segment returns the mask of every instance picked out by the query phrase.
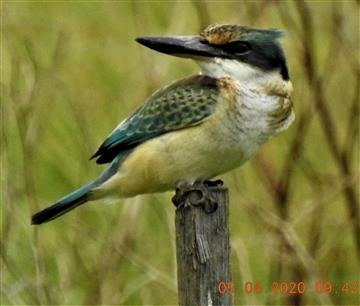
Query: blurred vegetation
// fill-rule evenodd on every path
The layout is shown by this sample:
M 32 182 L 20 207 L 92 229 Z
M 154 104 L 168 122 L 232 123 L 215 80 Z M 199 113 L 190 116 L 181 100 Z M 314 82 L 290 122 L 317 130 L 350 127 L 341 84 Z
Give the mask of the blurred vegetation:
M 108 133 L 155 90 L 172 80 L 196 73 L 199 68 L 191 61 L 158 54 L 137 44 L 133 38 L 143 35 L 194 34 L 210 23 L 236 23 L 262 27 L 274 27 L 286 30 L 287 34 L 283 41 L 295 90 L 293 98 L 298 119 L 291 128 L 265 145 L 255 158 L 242 167 L 222 177 L 230 190 L 230 206 L 233 280 L 235 284 L 235 304 L 270 305 L 357 305 L 360 295 L 341 292 L 341 284 L 358 279 L 360 250 L 359 207 L 359 142 L 358 131 L 360 67 L 359 60 L 359 1 L 278 1 L 261 0 L 228 2 L 186 1 L 134 1 L 112 2 L 68 1 L 1 1 L 1 212 L 1 304 L 98 305 L 177 304 L 174 223 L 174 208 L 170 201 L 171 193 L 141 196 L 119 201 L 114 206 L 99 202 L 91 203 L 53 222 L 40 227 L 30 227 L 30 215 L 94 177 L 101 171 L 101 167 L 88 160 Z M 298 296 L 271 295 L 272 281 L 304 281 L 309 286 L 306 294 Z M 338 294 L 318 294 L 313 289 L 314 280 L 330 281 L 337 286 Z M 247 281 L 259 282 L 263 289 L 261 293 L 245 295 L 242 286 Z

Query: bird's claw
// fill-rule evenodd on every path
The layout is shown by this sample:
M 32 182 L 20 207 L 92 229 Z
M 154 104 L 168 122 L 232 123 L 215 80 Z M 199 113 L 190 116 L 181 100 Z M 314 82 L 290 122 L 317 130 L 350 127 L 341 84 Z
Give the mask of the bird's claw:
M 209 214 L 215 212 L 218 206 L 218 204 L 209 191 L 209 189 L 221 186 L 224 184 L 221 180 L 212 181 L 206 180 L 207 181 L 196 182 L 193 184 L 183 183 L 185 184 L 180 184 L 176 190 L 176 194 L 173 196 L 172 201 L 177 208 L 184 207 L 195 206 L 199 206 L 203 208 L 205 212 Z

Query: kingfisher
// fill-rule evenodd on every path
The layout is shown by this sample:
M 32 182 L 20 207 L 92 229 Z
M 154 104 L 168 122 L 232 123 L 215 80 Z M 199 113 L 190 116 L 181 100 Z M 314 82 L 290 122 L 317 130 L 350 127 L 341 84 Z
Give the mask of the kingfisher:
M 280 42 L 283 32 L 277 29 L 263 29 L 234 24 L 213 24 L 205 28 L 198 36 L 150 36 L 136 38 L 137 42 L 155 51 L 179 57 L 193 59 L 200 67 L 200 73 L 171 83 L 155 92 L 131 115 L 125 119 L 111 132 L 92 157 L 96 159 L 97 164 L 109 164 L 107 168 L 94 180 L 60 199 L 50 206 L 32 216 L 32 224 L 41 224 L 54 219 L 89 201 L 110 197 L 126 198 L 142 194 L 162 192 L 174 189 L 180 186 L 204 182 L 240 166 L 252 157 L 266 141 L 289 127 L 295 118 L 291 98 L 292 88 L 285 56 Z

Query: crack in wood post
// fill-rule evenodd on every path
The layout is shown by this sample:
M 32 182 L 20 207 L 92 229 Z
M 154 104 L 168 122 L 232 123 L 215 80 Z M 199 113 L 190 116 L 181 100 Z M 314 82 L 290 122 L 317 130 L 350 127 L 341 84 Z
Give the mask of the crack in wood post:
M 230 257 L 228 192 L 227 188 L 219 186 L 194 185 L 192 190 L 188 186 L 186 192 L 181 195 L 181 200 L 176 211 L 175 221 L 176 229 L 176 243 L 177 257 L 178 277 L 179 305 L 232 305 L 233 301 L 232 295 L 228 293 L 221 293 L 218 287 L 219 282 L 231 283 Z M 210 206 L 201 198 L 201 195 L 209 199 Z M 199 194 L 200 189 L 203 194 Z

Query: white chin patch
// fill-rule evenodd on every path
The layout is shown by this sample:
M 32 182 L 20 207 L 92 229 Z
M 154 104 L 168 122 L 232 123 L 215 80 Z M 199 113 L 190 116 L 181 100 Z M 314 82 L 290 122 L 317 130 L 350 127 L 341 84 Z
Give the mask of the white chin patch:
M 264 77 L 267 73 L 261 70 L 256 67 L 250 65 L 236 60 L 217 58 L 211 58 L 213 59 L 201 60 L 197 61 L 201 69 L 203 74 L 216 78 L 226 77 L 230 77 L 242 82 L 247 81 L 247 82 L 252 79 L 260 77 Z

